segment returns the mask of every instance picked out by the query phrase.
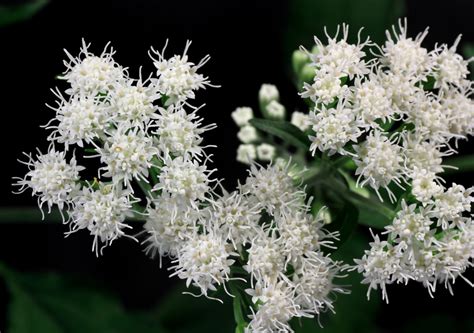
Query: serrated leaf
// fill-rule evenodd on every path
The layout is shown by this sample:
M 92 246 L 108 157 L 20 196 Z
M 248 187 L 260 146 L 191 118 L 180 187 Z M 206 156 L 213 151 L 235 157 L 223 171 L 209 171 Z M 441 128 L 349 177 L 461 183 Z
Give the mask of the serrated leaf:
M 278 137 L 288 143 L 298 148 L 302 149 L 306 151 L 309 150 L 310 144 L 309 138 L 298 128 L 289 122 L 276 120 L 271 120 L 254 118 L 250 120 L 251 124 L 258 129 L 264 132 Z

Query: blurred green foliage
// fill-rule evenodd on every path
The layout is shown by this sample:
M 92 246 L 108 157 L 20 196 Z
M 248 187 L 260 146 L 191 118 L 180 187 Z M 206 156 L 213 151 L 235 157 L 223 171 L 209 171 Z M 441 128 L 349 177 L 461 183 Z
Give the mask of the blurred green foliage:
M 474 60 L 474 44 L 470 43 L 468 43 L 464 45 L 463 50 L 464 55 L 466 59 L 473 58 Z M 470 75 L 470 79 L 473 80 L 474 78 L 474 61 L 471 61 L 469 65 L 470 65 L 470 71 L 471 71 Z
M 22 4 L 8 5 L 0 5 L 0 27 L 22 21 L 29 19 L 34 15 L 47 4 L 50 0 L 36 0 Z
M 7 316 L 7 333 L 73 333 L 77 332 L 100 333 L 121 333 L 138 332 L 143 333 L 232 332 L 234 327 L 231 301 L 227 298 L 227 302 L 222 306 L 219 302 L 182 294 L 183 289 L 172 290 L 159 306 L 146 312 L 136 312 L 124 309 L 119 300 L 113 295 L 101 288 L 85 280 L 52 273 L 24 273 L 16 272 L 0 263 L 0 276 L 6 284 L 10 297 Z
M 301 45 L 310 48 L 314 45 L 313 36 L 324 37 L 324 26 L 327 26 L 329 34 L 335 33 L 337 25 L 342 23 L 346 23 L 350 25 L 350 40 L 354 41 L 357 37 L 357 32 L 362 27 L 366 27 L 363 36 L 371 35 L 372 41 L 380 43 L 384 40 L 385 30 L 395 23 L 398 18 L 404 15 L 404 0 L 290 0 L 288 7 L 288 26 L 284 37 L 285 49 L 285 59 L 290 59 L 291 52 L 296 49 Z

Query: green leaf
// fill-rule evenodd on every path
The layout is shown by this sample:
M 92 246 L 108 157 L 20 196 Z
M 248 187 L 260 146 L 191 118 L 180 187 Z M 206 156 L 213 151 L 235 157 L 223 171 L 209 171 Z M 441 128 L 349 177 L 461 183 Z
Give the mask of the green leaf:
M 45 6 L 50 0 L 35 0 L 27 3 L 15 5 L 8 5 L 10 6 L 2 5 L 0 7 L 0 27 L 29 19 Z
M 372 206 L 363 205 L 359 210 L 358 223 L 365 226 L 381 230 L 385 228 L 388 225 L 392 223 L 392 219 L 388 218 L 387 216 L 382 214 L 376 209 L 371 207 Z
M 335 242 L 338 247 L 345 242 L 351 236 L 353 232 L 356 228 L 358 224 L 358 211 L 355 205 L 348 201 L 345 201 L 343 207 L 333 210 L 336 212 L 334 217 L 332 221 L 326 228 L 330 232 L 337 231 L 339 232 L 339 241 Z
M 240 293 L 236 286 L 233 285 L 233 281 L 230 281 L 229 284 L 228 284 L 231 290 L 232 295 L 234 296 L 232 302 L 233 300 L 233 311 L 235 323 L 237 324 L 237 327 L 241 326 L 245 327 L 246 323 L 243 313 L 242 308 L 243 301 L 242 301 Z
M 42 215 L 40 209 L 37 207 L 0 207 L 0 223 L 62 223 L 62 219 L 61 215 L 57 209 L 53 209 L 50 214 L 45 213 L 44 220 L 42 220 Z
M 182 285 L 182 280 L 178 288 L 172 289 L 169 293 L 156 309 L 155 312 L 159 320 L 166 332 L 181 333 L 187 333 L 232 332 L 236 329 L 233 317 L 232 300 L 221 291 L 215 296 L 224 300 L 224 304 L 201 297 L 197 298 L 183 293 L 183 291 L 191 292 L 193 291 L 198 292 L 194 290 L 185 289 Z
M 269 134 L 274 135 L 278 137 L 286 142 L 298 148 L 308 151 L 310 146 L 310 142 L 308 137 L 298 128 L 289 122 L 276 120 L 272 120 L 260 119 L 255 118 L 250 120 L 251 124 L 258 129 Z
M 149 317 L 125 312 L 117 299 L 94 286 L 76 278 L 68 278 L 51 273 L 43 274 L 31 274 L 15 272 L 0 263 L 0 274 L 4 279 L 11 297 L 11 301 L 8 310 L 8 332 L 13 333 L 77 333 L 81 332 L 98 333 L 125 333 L 134 330 L 145 333 L 150 332 L 163 332 L 157 320 L 153 320 Z
M 447 174 L 453 174 L 457 173 L 470 172 L 474 171 L 474 155 L 467 155 L 463 156 L 460 156 L 448 158 L 443 162 L 443 165 L 449 166 L 457 168 L 458 169 L 450 168 L 445 168 L 444 172 L 442 173 Z
M 465 58 L 469 59 L 474 57 L 474 44 L 472 43 L 466 43 L 463 49 L 463 52 L 465 56 Z M 470 74 L 470 78 L 473 79 L 474 77 L 474 63 L 472 60 L 469 64 L 471 73 Z
M 322 185 L 324 189 L 323 191 L 331 191 L 336 193 L 339 197 L 352 203 L 358 209 L 358 223 L 367 226 L 379 229 L 383 229 L 386 225 L 390 224 L 395 214 L 395 213 L 392 207 L 385 203 L 380 202 L 380 200 L 372 195 L 368 198 L 361 194 L 350 190 L 350 183 L 348 189 L 341 181 L 333 177 L 329 178 L 317 179 L 316 181 Z M 308 187 L 312 184 L 308 183 Z

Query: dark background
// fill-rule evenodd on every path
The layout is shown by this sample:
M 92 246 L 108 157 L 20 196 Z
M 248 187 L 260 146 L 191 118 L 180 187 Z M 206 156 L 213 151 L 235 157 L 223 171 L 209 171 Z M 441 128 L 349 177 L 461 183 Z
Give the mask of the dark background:
M 64 48 L 74 55 L 78 53 L 82 37 L 92 44 L 92 50 L 99 54 L 109 40 L 117 51 L 115 58 L 122 65 L 130 68 L 131 75 L 136 77 L 139 65 L 143 65 L 144 74 L 154 70 L 147 55 L 150 45 L 160 50 L 168 37 L 171 41 L 166 55 L 181 53 L 187 39 L 194 40 L 189 53 L 194 62 L 209 53 L 212 59 L 201 71 L 222 88 L 199 91 L 198 103 L 205 102 L 206 106 L 200 113 L 206 123 L 215 122 L 219 127 L 206 135 L 207 144 L 219 144 L 214 151 L 214 164 L 219 170 L 218 176 L 226 179 L 225 184 L 232 188 L 245 174 L 245 167 L 235 162 L 237 129 L 230 118 L 230 112 L 238 106 L 252 106 L 256 110 L 258 89 L 262 83 L 272 83 L 278 86 L 284 103 L 290 111 L 300 102 L 289 76 L 290 52 L 288 45 L 298 45 L 287 35 L 295 21 L 291 1 L 275 0 L 243 1 L 52 1 L 30 20 L 6 26 L 0 28 L 1 104 L 1 123 L 0 140 L 2 148 L 0 191 L 2 206 L 32 206 L 36 201 L 27 195 L 15 196 L 11 194 L 11 177 L 24 175 L 26 168 L 15 161 L 23 151 L 30 152 L 37 146 L 44 150 L 47 146 L 45 130 L 38 128 L 52 117 L 52 112 L 43 104 L 55 102 L 49 89 L 61 84 L 53 78 L 63 71 Z M 141 247 L 128 240 L 119 240 L 98 259 L 91 251 L 91 238 L 84 231 L 63 239 L 64 226 L 49 224 L 1 224 L 0 229 L 0 260 L 20 271 L 54 271 L 91 276 L 119 296 L 128 309 L 145 309 L 154 306 L 177 280 L 168 278 L 168 272 L 143 254 Z M 390 304 L 380 308 L 377 325 L 386 332 L 397 332 L 404 323 L 415 322 L 421 316 L 449 313 L 454 321 L 472 317 L 472 289 L 459 279 L 455 287 L 455 298 L 451 296 L 441 287 L 433 301 L 421 285 L 389 286 Z M 474 0 L 438 1 L 418 0 L 405 2 L 405 13 L 408 18 L 410 35 L 414 35 L 429 25 L 431 30 L 424 45 L 431 46 L 436 42 L 452 43 L 459 33 L 463 33 L 463 42 L 474 42 Z M 5 309 L 8 299 L 7 291 L 0 288 L 0 331 L 4 331 Z M 473 185 L 472 177 L 452 178 L 466 185 Z M 350 8 L 341 8 L 341 17 L 351 17 Z M 462 150 L 468 150 L 471 145 L 464 144 Z M 314 22 L 319 30 L 322 23 Z M 374 16 L 382 14 L 373 11 Z

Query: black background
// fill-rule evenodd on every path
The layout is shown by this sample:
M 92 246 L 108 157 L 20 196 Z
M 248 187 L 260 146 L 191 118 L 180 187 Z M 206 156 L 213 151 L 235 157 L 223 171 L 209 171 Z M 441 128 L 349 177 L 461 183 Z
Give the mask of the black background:
M 15 161 L 23 151 L 32 152 L 37 145 L 44 150 L 47 146 L 45 132 L 38 127 L 52 118 L 52 112 L 43 105 L 55 101 L 50 89 L 59 84 L 53 77 L 63 71 L 64 48 L 77 55 L 82 37 L 92 43 L 92 50 L 98 53 L 109 40 L 117 51 L 115 59 L 122 65 L 130 68 L 131 75 L 136 77 L 140 65 L 146 74 L 154 70 L 147 54 L 150 45 L 160 49 L 169 37 L 168 55 L 181 52 L 187 39 L 193 40 L 189 55 L 195 62 L 208 53 L 213 58 L 201 71 L 222 87 L 199 92 L 198 104 L 205 101 L 206 106 L 200 113 L 206 123 L 215 122 L 219 127 L 206 135 L 206 143 L 219 145 L 214 151 L 214 164 L 219 170 L 218 176 L 226 179 L 225 184 L 232 188 L 245 174 L 245 167 L 234 160 L 238 143 L 236 136 L 237 129 L 230 118 L 230 113 L 235 107 L 247 105 L 256 108 L 258 88 L 265 82 L 276 84 L 280 90 L 283 103 L 292 109 L 299 101 L 288 75 L 290 60 L 286 56 L 282 39 L 288 24 L 288 1 L 279 0 L 241 1 L 52 1 L 31 20 L 0 28 L 0 102 L 0 125 L 1 162 L 0 193 L 3 206 L 35 205 L 35 201 L 27 195 L 15 196 L 11 194 L 11 177 L 25 174 L 25 168 Z M 107 285 L 118 294 L 128 308 L 143 309 L 154 305 L 176 280 L 169 280 L 166 269 L 160 270 L 157 262 L 146 257 L 139 246 L 128 240 L 119 240 L 98 259 L 91 251 L 91 239 L 84 231 L 63 239 L 65 227 L 56 225 L 24 224 L 14 225 L 0 225 L 0 260 L 21 271 L 44 271 L 51 270 L 92 276 Z M 455 287 L 455 297 L 451 297 L 441 288 L 433 301 L 422 287 L 415 284 L 404 287 L 389 287 L 391 303 L 380 310 L 379 326 L 393 333 L 404 322 L 416 319 L 419 314 L 449 312 L 456 318 L 470 317 L 472 289 L 460 281 Z M 409 31 L 413 34 L 431 26 L 426 42 L 429 47 L 436 42 L 451 43 L 460 32 L 464 35 L 463 41 L 474 42 L 474 0 L 438 1 L 418 0 L 406 2 Z M 3 289 L 0 293 L 0 309 L 6 305 L 7 294 Z M 453 179 L 465 185 L 473 185 L 472 177 Z M 0 314 L 0 331 L 4 324 L 3 309 Z M 471 145 L 463 144 L 463 150 L 470 150 Z

